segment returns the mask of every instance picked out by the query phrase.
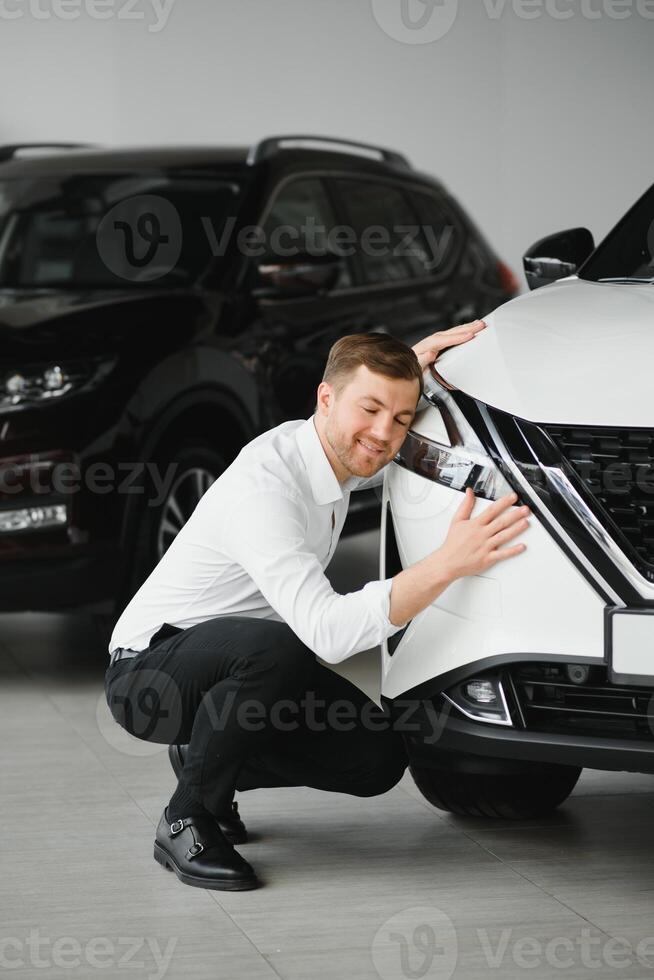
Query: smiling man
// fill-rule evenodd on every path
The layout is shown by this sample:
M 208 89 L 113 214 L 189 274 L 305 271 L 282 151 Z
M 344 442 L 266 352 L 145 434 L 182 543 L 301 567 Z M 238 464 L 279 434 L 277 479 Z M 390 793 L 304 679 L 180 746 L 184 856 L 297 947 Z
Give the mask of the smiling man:
M 249 889 L 260 884 L 253 869 L 233 847 L 248 838 L 233 793 L 264 786 L 309 786 L 366 797 L 384 793 L 400 780 L 408 761 L 402 735 L 362 691 L 317 660 L 334 664 L 384 641 L 430 604 L 455 578 L 476 572 L 523 549 L 500 547 L 526 528 L 524 510 L 509 511 L 515 496 L 496 502 L 472 520 L 473 496 L 468 491 L 443 546 L 419 563 L 386 580 L 370 582 L 361 589 L 341 596 L 324 576 L 346 518 L 350 492 L 383 480 L 383 471 L 402 445 L 422 391 L 422 371 L 444 348 L 469 341 L 486 325 L 479 321 L 432 335 L 412 350 L 389 335 L 368 334 L 344 337 L 332 347 L 311 419 L 285 422 L 251 441 L 201 499 L 191 517 L 118 620 L 110 642 L 111 660 L 105 676 L 105 694 L 114 719 L 136 737 L 168 744 L 179 783 L 157 826 L 153 856 L 187 884 L 216 889 Z M 335 724 L 332 706 L 348 707 L 350 725 Z

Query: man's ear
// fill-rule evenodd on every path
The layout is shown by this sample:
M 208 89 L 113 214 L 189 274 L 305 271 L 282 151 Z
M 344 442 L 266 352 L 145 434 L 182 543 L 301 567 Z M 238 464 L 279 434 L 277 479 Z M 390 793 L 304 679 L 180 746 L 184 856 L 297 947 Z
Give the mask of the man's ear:
M 317 390 L 317 403 L 316 410 L 319 415 L 326 417 L 333 403 L 334 395 L 333 387 L 328 382 L 321 382 Z

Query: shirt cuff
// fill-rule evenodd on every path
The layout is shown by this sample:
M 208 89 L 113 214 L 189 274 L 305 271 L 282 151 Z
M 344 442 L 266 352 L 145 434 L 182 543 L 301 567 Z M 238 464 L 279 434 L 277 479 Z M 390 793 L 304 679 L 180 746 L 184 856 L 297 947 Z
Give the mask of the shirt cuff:
M 362 593 L 366 598 L 369 607 L 374 612 L 383 632 L 380 641 L 389 638 L 404 628 L 403 626 L 396 626 L 389 620 L 390 604 L 390 596 L 393 578 L 369 582 L 363 588 Z

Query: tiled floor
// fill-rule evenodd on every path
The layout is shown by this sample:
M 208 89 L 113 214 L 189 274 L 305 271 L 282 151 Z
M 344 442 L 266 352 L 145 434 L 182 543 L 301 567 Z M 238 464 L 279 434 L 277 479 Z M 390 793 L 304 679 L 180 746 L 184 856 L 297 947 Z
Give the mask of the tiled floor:
M 240 795 L 240 805 L 253 839 L 242 849 L 265 883 L 259 891 L 229 893 L 186 887 L 151 858 L 154 827 L 175 782 L 164 747 L 129 739 L 109 718 L 101 686 L 106 659 L 88 619 L 14 614 L 0 618 L 1 799 L 0 974 L 17 977 L 169 978 L 383 980 L 541 977 L 651 977 L 654 971 L 654 862 L 652 839 L 654 784 L 648 776 L 586 772 L 569 802 L 552 819 L 522 824 L 452 818 L 433 809 L 422 798 L 408 776 L 385 796 L 363 799 L 302 788 L 251 791 Z M 335 575 L 374 574 L 374 535 L 341 543 Z

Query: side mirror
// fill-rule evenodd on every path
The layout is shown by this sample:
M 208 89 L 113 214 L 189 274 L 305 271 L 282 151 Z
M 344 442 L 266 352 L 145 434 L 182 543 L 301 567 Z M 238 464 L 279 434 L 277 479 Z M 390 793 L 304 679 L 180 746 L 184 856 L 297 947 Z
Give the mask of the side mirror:
M 257 268 L 257 283 L 253 291 L 254 298 L 276 300 L 316 296 L 329 291 L 337 284 L 343 270 L 343 260 L 331 254 L 317 256 L 306 254 L 300 254 L 288 259 L 273 259 L 261 261 Z
M 528 249 L 523 258 L 523 264 L 527 283 L 532 290 L 554 282 L 564 277 L 574 274 L 595 248 L 592 232 L 585 228 L 575 228 L 550 235 L 538 241 Z

